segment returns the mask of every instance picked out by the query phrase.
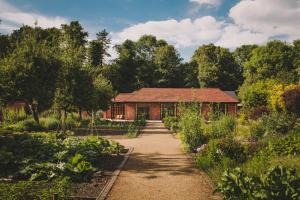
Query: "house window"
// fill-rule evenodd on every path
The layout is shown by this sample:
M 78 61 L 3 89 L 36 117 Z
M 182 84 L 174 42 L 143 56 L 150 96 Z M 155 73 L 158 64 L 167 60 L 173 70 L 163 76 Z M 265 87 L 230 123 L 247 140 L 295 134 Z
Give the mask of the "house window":
M 213 103 L 212 106 L 214 112 L 217 113 L 222 114 L 220 113 L 225 114 L 226 114 L 226 104 L 224 103 Z
M 175 110 L 175 104 L 173 103 L 162 103 L 161 106 L 161 117 L 162 119 L 167 116 L 174 116 L 176 115 Z
M 113 118 L 118 119 L 124 119 L 125 115 L 125 104 L 123 103 L 114 103 L 112 107 L 112 114 Z

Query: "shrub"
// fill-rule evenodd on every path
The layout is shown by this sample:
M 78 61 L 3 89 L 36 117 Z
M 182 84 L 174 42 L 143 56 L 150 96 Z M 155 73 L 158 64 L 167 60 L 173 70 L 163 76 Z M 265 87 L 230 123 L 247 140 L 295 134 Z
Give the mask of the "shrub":
M 9 124 L 18 122 L 26 119 L 27 117 L 27 115 L 24 108 L 23 107 L 19 109 L 12 109 L 10 108 L 2 109 L 3 121 Z
M 67 118 L 65 122 L 66 129 L 67 129 L 71 130 L 80 126 L 80 124 L 79 120 L 72 115 L 68 117 Z
M 35 182 L 37 181 L 21 181 L 17 183 L 0 183 L 0 199 L 11 200 L 31 199 L 33 200 L 37 199 L 44 200 L 48 200 L 53 198 L 53 194 L 58 194 L 61 199 L 65 199 L 70 193 L 69 189 L 70 187 L 68 178 L 65 178 L 61 179 L 57 179 L 52 181 L 52 182 L 41 181 Z
M 259 138 L 263 136 L 264 135 L 266 130 L 265 129 L 265 128 L 262 123 L 258 122 L 254 122 L 250 124 L 250 133 L 251 137 L 255 138 Z
M 206 130 L 206 134 L 210 136 L 209 137 L 213 139 L 225 137 L 233 134 L 234 131 L 236 126 L 236 122 L 234 118 L 234 117 L 226 115 L 223 116 L 219 119 L 221 120 L 211 122 L 208 126 L 207 124 L 205 130 Z
M 241 144 L 234 140 L 229 138 L 224 138 L 226 139 L 220 139 L 210 140 L 208 144 L 206 149 L 199 153 L 196 157 L 196 163 L 198 167 L 205 171 L 217 165 L 219 165 L 224 169 L 234 166 L 237 163 L 241 163 L 245 161 L 246 157 L 245 149 Z
M 286 110 L 291 113 L 296 114 L 294 115 L 300 116 L 300 84 L 298 88 L 285 91 L 283 95 L 282 96 L 285 106 Z
M 23 121 L 20 121 L 12 125 L 7 126 L 5 127 L 6 129 L 19 132 L 26 131 L 33 132 L 42 131 L 45 129 L 42 126 L 32 119 L 27 119 Z
M 100 137 L 95 136 L 91 136 L 83 139 L 81 138 L 71 137 L 73 138 L 68 138 L 64 140 L 63 144 L 66 149 L 68 153 L 66 156 L 72 156 L 76 154 L 81 154 L 86 160 L 90 162 L 95 163 L 98 158 L 102 155 L 106 153 L 109 153 L 109 150 L 110 144 L 108 140 Z
M 298 135 L 290 135 L 274 142 L 269 142 L 268 149 L 269 151 L 277 154 L 278 155 L 299 155 L 300 153 L 300 136 Z
M 165 127 L 171 130 L 172 131 L 177 132 L 179 128 L 178 119 L 177 117 L 173 116 L 168 116 L 163 119 L 163 120 Z
M 188 151 L 192 151 L 194 150 L 201 145 L 206 143 L 208 139 L 206 135 L 204 135 L 204 132 L 202 126 L 202 119 L 200 115 L 199 115 L 197 111 L 191 108 L 187 108 L 183 113 L 181 116 L 179 123 L 181 135 L 182 140 L 186 146 Z
M 71 177 L 73 181 L 86 181 L 90 179 L 92 174 L 96 169 L 92 167 L 92 164 L 84 159 L 84 157 L 80 154 L 75 154 L 75 156 L 71 157 L 68 162 L 66 167 L 69 172 Z
M 245 149 L 243 145 L 235 140 L 231 138 L 224 138 L 226 139 L 221 139 L 219 142 L 218 147 L 222 153 L 224 155 L 229 158 L 238 162 L 239 163 L 241 163 L 245 161 L 246 157 Z
M 294 125 L 295 125 L 296 119 L 295 117 L 286 113 L 273 113 L 270 115 L 266 115 L 261 118 L 262 122 L 262 126 L 264 126 L 266 130 L 266 134 L 285 134 L 289 131 L 293 129 Z
M 40 121 L 41 126 L 42 126 L 47 130 L 58 130 L 60 126 L 60 121 L 55 118 L 47 117 L 49 118 L 41 118 Z
M 89 128 L 91 125 L 91 119 L 82 119 L 80 122 L 80 127 L 83 128 Z
M 138 136 L 139 134 L 139 128 L 135 125 L 137 124 L 129 124 L 127 133 L 127 137 L 132 138 L 134 138 Z
M 225 199 L 242 199 L 240 200 L 255 199 L 299 199 L 300 195 L 300 178 L 296 176 L 295 170 L 287 168 L 280 166 L 276 166 L 270 168 L 265 175 L 257 176 L 249 176 L 239 168 L 232 170 L 227 170 L 224 172 L 218 185 L 218 189 L 223 195 Z
M 253 120 L 256 120 L 264 115 L 266 115 L 270 114 L 270 112 L 268 108 L 264 106 L 260 106 L 262 107 L 257 107 L 252 109 L 249 114 L 249 118 Z

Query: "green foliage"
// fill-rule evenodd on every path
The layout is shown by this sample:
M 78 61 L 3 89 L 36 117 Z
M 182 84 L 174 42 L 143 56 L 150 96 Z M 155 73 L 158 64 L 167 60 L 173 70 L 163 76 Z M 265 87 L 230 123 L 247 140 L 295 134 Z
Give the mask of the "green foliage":
M 96 136 L 84 138 L 68 137 L 70 138 L 62 139 L 58 138 L 56 134 L 50 133 L 41 133 L 27 134 L 21 133 L 19 134 L 6 135 L 0 137 L 0 177 L 12 176 L 13 180 L 33 180 L 37 181 L 44 180 L 52 180 L 61 177 L 68 176 L 77 181 L 85 181 L 90 177 L 90 173 L 98 168 L 98 161 L 105 156 L 112 153 L 120 153 L 125 148 L 117 143 L 111 143 L 107 140 Z
M 252 55 L 248 62 L 246 62 L 244 70 L 244 75 L 247 81 L 254 82 L 259 80 L 272 79 L 278 80 L 279 82 L 286 83 L 292 83 L 297 80 L 295 68 L 297 67 L 293 65 L 294 53 L 291 45 L 281 41 L 276 40 L 274 41 L 269 41 L 266 45 L 260 46 L 256 48 L 252 51 Z
M 129 124 L 127 133 L 127 137 L 132 138 L 134 138 L 138 137 L 139 133 L 139 128 L 136 124 L 132 123 L 134 124 Z
M 251 137 L 255 138 L 259 138 L 263 136 L 265 134 L 266 130 L 264 126 L 263 127 L 263 123 L 259 122 L 252 122 L 250 125 L 250 133 Z
M 263 127 L 265 127 L 266 133 L 267 134 L 285 134 L 293 128 L 295 124 L 296 120 L 295 116 L 287 114 L 288 113 L 277 113 L 275 112 L 270 115 L 266 115 L 261 118 L 261 122 Z
M 239 89 L 239 96 L 241 99 L 243 103 L 244 108 L 246 109 L 260 107 L 264 106 L 268 106 L 269 91 L 273 86 L 273 85 L 277 83 L 273 80 L 269 80 L 263 79 L 265 81 L 258 81 L 254 83 L 249 83 L 245 81 L 241 87 Z
M 68 171 L 71 175 L 72 180 L 75 181 L 86 181 L 90 179 L 92 174 L 96 169 L 93 166 L 92 168 L 92 164 L 84 159 L 84 157 L 80 154 L 75 154 L 75 156 L 70 158 L 68 163 L 67 163 L 66 167 Z
M 45 129 L 42 126 L 32 119 L 25 119 L 27 120 L 20 121 L 14 124 L 10 125 L 4 127 L 4 129 L 6 129 L 18 132 L 26 131 L 33 132 L 42 131 Z
M 239 168 L 237 168 L 231 171 L 227 169 L 222 176 L 219 184 L 218 185 L 218 189 L 223 195 L 225 199 L 248 199 L 298 199 L 300 196 L 300 191 L 299 187 L 300 181 L 299 177 L 296 176 L 295 170 L 285 168 L 281 166 L 276 166 L 269 169 L 266 174 L 259 177 L 257 176 L 249 176 Z
M 180 131 L 181 135 L 181 138 L 184 144 L 185 144 L 188 151 L 192 151 L 194 150 L 201 145 L 206 143 L 207 142 L 207 138 L 202 127 L 203 121 L 202 117 L 199 114 L 196 109 L 191 107 L 192 108 L 185 108 L 185 109 L 182 113 L 179 122 Z
M 53 198 L 53 194 L 58 194 L 61 199 L 65 199 L 70 193 L 69 189 L 70 187 L 70 182 L 68 178 L 61 178 L 63 179 L 58 179 L 54 180 L 50 183 L 45 181 L 21 181 L 17 183 L 0 183 L 0 199 L 11 200 L 21 200 L 25 199 L 36 200 L 48 200 Z
M 45 128 L 45 129 L 49 131 L 52 130 L 58 130 L 60 127 L 60 121 L 58 119 L 51 117 L 47 117 L 49 118 L 41 118 L 40 121 L 40 125 Z
M 290 135 L 278 140 L 274 142 L 269 142 L 268 149 L 271 152 L 281 156 L 284 155 L 290 155 L 295 156 L 300 154 L 300 136 L 295 134 L 296 135 Z
M 34 118 L 38 122 L 39 120 L 38 113 L 50 108 L 53 100 L 55 89 L 55 83 L 61 63 L 56 54 L 55 47 L 51 46 L 46 38 L 41 37 L 42 34 L 48 34 L 47 31 L 40 28 L 31 28 L 27 27 L 18 37 L 24 37 L 14 46 L 14 50 L 4 59 L 0 63 L 0 84 L 4 91 L 1 95 L 5 101 L 13 101 L 19 99 L 21 99 L 27 102 Z
M 233 135 L 236 125 L 236 121 L 234 117 L 227 115 L 223 115 L 219 120 L 210 122 L 210 124 L 204 125 L 205 129 L 205 133 L 211 138 L 220 138 L 228 136 Z
M 284 102 L 286 110 L 290 113 L 295 115 L 299 117 L 300 115 L 300 86 L 299 84 L 298 88 L 287 90 L 283 93 L 282 98 Z
M 163 122 L 166 128 L 170 129 L 172 131 L 177 132 L 179 129 L 179 119 L 177 117 L 173 116 L 166 116 L 165 118 L 164 116 Z
M 227 49 L 210 44 L 208 45 L 204 45 L 198 48 L 195 52 L 193 56 L 193 60 L 197 62 L 199 70 L 198 79 L 199 79 L 200 87 L 217 87 L 223 90 L 236 90 L 242 82 L 242 71 L 240 66 L 236 63 L 234 58 L 228 49 Z
M 6 108 L 2 109 L 3 120 L 4 122 L 9 124 L 18 122 L 26 119 L 27 117 L 27 115 L 24 108 L 23 107 L 19 109 L 14 109 Z

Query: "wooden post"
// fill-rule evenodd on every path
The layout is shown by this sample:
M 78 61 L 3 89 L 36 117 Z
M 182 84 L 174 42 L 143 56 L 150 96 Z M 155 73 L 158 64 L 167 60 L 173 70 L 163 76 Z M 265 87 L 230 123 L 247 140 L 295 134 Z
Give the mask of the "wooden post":
M 53 200 L 58 200 L 59 198 L 58 199 L 58 194 L 56 193 L 54 194 L 53 195 Z
M 94 126 L 94 111 L 92 109 L 92 123 L 91 132 L 92 136 L 93 134 L 94 130 L 93 132 Z

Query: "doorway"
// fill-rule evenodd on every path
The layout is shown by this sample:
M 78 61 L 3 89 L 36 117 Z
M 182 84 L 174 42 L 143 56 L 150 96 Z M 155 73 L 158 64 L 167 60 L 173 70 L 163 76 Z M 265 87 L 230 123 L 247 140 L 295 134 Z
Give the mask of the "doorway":
M 148 120 L 150 119 L 150 104 L 137 104 L 137 119 L 145 118 L 143 119 Z

